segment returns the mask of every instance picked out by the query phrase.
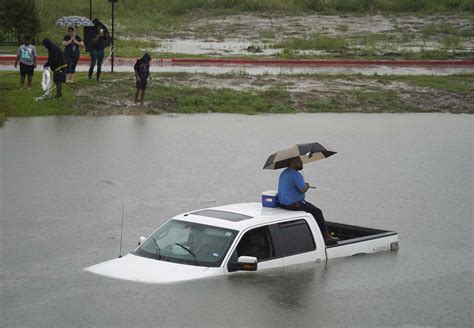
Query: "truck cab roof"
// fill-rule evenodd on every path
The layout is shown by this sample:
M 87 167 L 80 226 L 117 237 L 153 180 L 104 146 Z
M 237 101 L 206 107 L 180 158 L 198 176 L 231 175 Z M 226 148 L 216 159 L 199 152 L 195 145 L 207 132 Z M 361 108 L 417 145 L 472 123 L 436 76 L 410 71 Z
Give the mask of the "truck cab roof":
M 291 211 L 280 208 L 274 208 L 264 207 L 259 203 L 237 203 L 226 205 L 203 209 L 177 215 L 173 219 L 188 221 L 241 231 L 247 228 L 259 225 L 268 224 L 289 218 L 307 215 L 307 212 Z

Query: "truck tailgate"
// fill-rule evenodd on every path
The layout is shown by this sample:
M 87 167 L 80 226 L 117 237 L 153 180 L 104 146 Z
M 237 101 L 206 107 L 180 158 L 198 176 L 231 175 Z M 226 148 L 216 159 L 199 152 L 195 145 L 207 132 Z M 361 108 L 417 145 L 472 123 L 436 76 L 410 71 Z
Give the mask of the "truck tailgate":
M 334 233 L 334 235 L 340 238 L 339 244 L 326 247 L 326 253 L 327 259 L 372 253 L 383 251 L 398 250 L 398 235 L 396 232 L 348 225 L 338 223 L 326 222 L 330 232 Z

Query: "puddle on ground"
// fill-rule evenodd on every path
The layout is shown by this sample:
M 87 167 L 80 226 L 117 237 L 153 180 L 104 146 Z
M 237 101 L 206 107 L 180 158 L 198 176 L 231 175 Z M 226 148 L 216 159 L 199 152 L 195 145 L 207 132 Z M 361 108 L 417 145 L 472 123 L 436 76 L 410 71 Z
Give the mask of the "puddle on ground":
M 267 47 L 265 45 L 246 41 L 232 40 L 218 41 L 194 39 L 167 39 L 163 40 L 160 40 L 160 47 L 154 49 L 154 52 L 161 52 L 182 54 L 205 55 L 221 56 L 232 55 L 259 55 L 268 56 L 275 55 L 281 52 L 282 49 L 265 48 Z

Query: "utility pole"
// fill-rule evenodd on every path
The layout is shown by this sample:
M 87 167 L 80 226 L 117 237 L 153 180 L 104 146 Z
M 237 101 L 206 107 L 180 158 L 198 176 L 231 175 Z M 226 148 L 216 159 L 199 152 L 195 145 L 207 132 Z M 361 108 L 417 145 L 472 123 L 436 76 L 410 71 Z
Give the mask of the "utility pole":
M 89 19 L 92 20 L 92 0 L 88 1 L 90 2 Z
M 115 12 L 115 3 L 119 0 L 109 0 L 107 1 L 111 2 L 112 10 L 112 29 L 111 44 L 112 48 L 111 61 L 111 70 L 112 74 L 114 70 L 114 55 L 115 51 L 114 44 L 114 24 L 115 16 L 114 18 Z

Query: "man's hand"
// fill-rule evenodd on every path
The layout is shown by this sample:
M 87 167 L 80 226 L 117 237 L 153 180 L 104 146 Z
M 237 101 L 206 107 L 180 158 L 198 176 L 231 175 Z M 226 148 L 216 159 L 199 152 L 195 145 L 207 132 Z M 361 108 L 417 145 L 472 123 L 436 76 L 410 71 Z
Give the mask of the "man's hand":
M 310 187 L 308 183 L 305 183 L 305 187 L 301 188 L 300 191 L 300 192 L 305 193 Z

